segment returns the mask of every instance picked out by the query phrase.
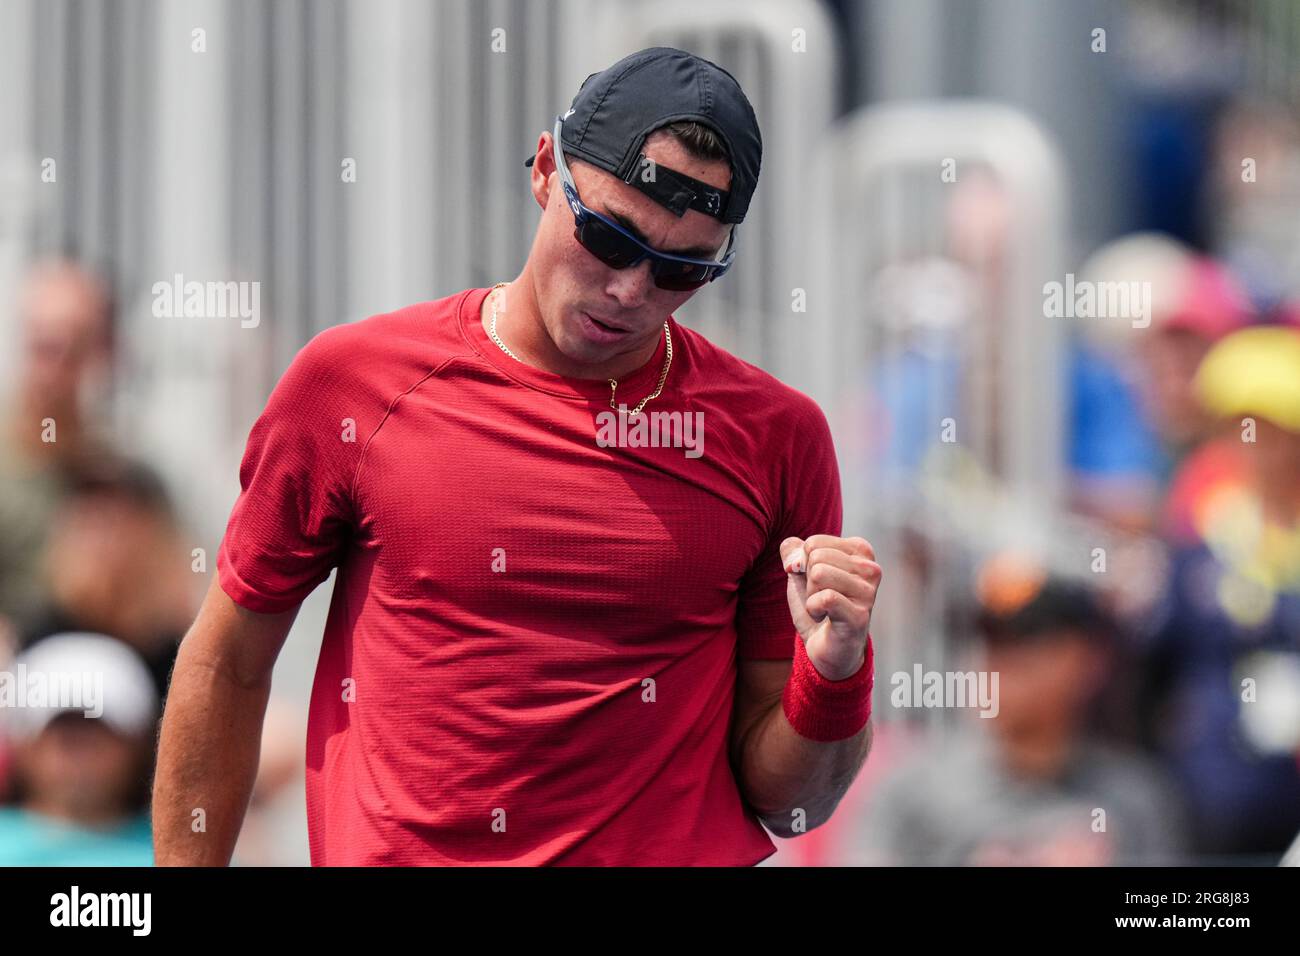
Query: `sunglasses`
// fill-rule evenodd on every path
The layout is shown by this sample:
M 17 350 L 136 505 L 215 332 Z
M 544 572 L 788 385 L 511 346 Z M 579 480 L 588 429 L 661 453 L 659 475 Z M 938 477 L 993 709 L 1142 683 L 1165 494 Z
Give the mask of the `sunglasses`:
M 583 204 L 564 158 L 561 139 L 562 117 L 557 117 L 553 133 L 556 163 L 566 198 L 575 218 L 575 237 L 583 247 L 605 265 L 619 270 L 636 265 L 649 258 L 651 274 L 657 287 L 672 291 L 688 291 L 696 289 L 722 276 L 733 263 L 737 227 L 733 225 L 723 258 L 717 261 L 687 257 L 659 251 L 645 244 L 623 227 Z

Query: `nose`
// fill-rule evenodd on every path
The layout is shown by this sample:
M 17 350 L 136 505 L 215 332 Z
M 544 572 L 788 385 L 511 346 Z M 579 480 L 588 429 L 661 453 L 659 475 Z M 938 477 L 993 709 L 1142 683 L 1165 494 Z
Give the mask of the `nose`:
M 606 292 L 617 300 L 621 309 L 634 310 L 644 305 L 648 294 L 653 285 L 653 278 L 650 272 L 650 260 L 644 260 L 637 265 L 619 270 L 610 270 L 610 277 L 606 285 Z

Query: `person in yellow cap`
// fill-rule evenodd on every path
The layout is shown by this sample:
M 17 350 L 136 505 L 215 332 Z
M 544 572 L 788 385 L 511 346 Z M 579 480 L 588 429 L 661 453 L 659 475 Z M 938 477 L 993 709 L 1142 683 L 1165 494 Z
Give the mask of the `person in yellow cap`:
M 1204 487 L 1191 508 L 1196 537 L 1172 547 L 1168 589 L 1150 624 L 1149 673 L 1161 675 L 1162 722 L 1158 734 L 1185 788 L 1202 854 L 1280 857 L 1300 824 L 1300 331 L 1282 326 L 1258 326 L 1234 332 L 1215 344 L 1197 369 L 1193 388 L 1206 410 L 1218 420 L 1223 439 L 1237 443 L 1241 465 L 1233 478 Z
M 1225 437 L 1240 442 L 1245 480 L 1231 484 L 1218 493 L 1204 496 L 1192 514 L 1198 531 L 1245 582 L 1239 586 L 1243 600 L 1226 599 L 1231 609 L 1245 624 L 1264 617 L 1278 591 L 1300 592 L 1300 331 L 1281 326 L 1249 328 L 1226 337 L 1210 351 L 1198 369 L 1194 386 L 1204 407 L 1222 421 Z

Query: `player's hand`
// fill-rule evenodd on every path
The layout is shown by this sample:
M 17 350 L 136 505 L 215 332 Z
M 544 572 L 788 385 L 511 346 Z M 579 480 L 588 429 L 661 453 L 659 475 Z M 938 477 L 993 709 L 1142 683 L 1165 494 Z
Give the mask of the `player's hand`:
M 780 545 L 783 566 L 787 573 L 787 593 L 793 621 L 811 662 L 820 674 L 830 680 L 841 680 L 853 675 L 864 662 L 871 616 L 882 573 L 871 544 L 861 537 L 844 538 L 828 535 L 814 535 L 805 540 L 795 537 L 786 538 Z

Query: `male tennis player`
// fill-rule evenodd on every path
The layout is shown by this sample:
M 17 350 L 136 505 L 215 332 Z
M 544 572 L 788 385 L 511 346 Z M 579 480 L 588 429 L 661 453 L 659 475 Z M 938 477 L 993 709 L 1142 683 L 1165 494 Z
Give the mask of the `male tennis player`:
M 868 752 L 872 653 L 868 626 L 881 571 L 863 538 L 842 538 L 838 469 L 826 418 L 811 400 L 675 323 L 672 312 L 729 266 L 760 168 L 761 140 L 753 109 L 729 72 L 680 50 L 652 47 L 589 77 L 531 159 L 531 189 L 543 212 L 528 260 L 517 278 L 323 331 L 297 354 L 252 430 L 240 472 L 242 487 L 218 555 L 218 576 L 179 654 L 163 725 L 153 808 L 159 864 L 228 863 L 253 782 L 272 665 L 301 600 L 338 567 L 309 713 L 306 796 L 313 864 L 750 865 L 775 852 L 763 825 L 786 837 L 825 822 Z

